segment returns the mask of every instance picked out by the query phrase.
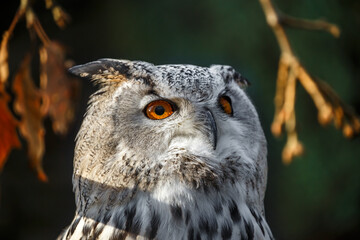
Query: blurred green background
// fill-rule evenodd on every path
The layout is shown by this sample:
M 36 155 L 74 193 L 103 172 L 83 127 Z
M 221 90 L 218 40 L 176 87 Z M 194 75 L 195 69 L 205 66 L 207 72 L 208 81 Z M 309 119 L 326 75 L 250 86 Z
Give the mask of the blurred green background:
M 67 44 L 72 59 L 78 64 L 104 57 L 148 61 L 156 64 L 185 63 L 206 66 L 213 64 L 224 64 L 231 65 L 249 79 L 252 84 L 248 91 L 258 110 L 268 141 L 269 154 L 268 158 L 269 166 L 268 186 L 265 204 L 267 219 L 276 239 L 357 239 L 360 233 L 360 139 L 346 140 L 341 133 L 332 126 L 324 128 L 317 123 L 317 111 L 306 92 L 298 85 L 296 108 L 299 137 L 306 147 L 306 153 L 287 167 L 281 163 L 281 151 L 286 138 L 275 139 L 270 132 L 270 126 L 273 116 L 273 101 L 279 54 L 279 49 L 272 32 L 267 25 L 259 1 L 231 0 L 224 1 L 216 0 L 181 1 L 169 0 L 152 1 L 138 0 L 107 1 L 83 0 L 58 0 L 72 17 L 72 23 L 64 30 L 59 30 L 52 19 L 51 13 L 45 9 L 43 1 L 37 1 L 33 7 L 50 38 Z M 91 83 L 83 81 L 82 95 L 74 124 L 66 138 L 53 135 L 50 121 L 46 119 L 46 151 L 44 159 L 44 167 L 50 179 L 48 184 L 38 182 L 34 174 L 29 170 L 25 151 L 13 151 L 0 177 L 0 239 L 54 239 L 72 219 L 75 207 L 71 181 L 74 138 L 80 126 L 89 95 L 95 90 Z M 292 45 L 298 57 L 310 73 L 328 82 L 345 102 L 351 105 L 360 114 L 360 0 L 273 0 L 275 6 L 290 15 L 310 19 L 323 18 L 340 26 L 343 35 L 335 40 L 329 33 L 291 29 L 287 30 Z M 24 53 L 30 48 L 25 22 L 20 22 L 10 42 L 10 72 L 14 74 Z M 8 27 L 18 6 L 18 1 L 0 2 L 0 31 L 4 32 Z

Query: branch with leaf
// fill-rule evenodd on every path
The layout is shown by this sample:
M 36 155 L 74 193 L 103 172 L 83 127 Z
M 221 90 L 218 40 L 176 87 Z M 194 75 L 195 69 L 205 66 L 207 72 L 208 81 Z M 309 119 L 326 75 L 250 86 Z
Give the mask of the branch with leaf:
M 32 1 L 26 0 L 21 0 L 20 5 L 11 23 L 9 28 L 3 35 L 0 48 L 0 171 L 2 170 L 10 152 L 14 148 L 21 148 L 21 144 L 17 133 L 17 129 L 26 142 L 28 155 L 31 167 L 37 172 L 38 178 L 42 181 L 47 181 L 47 177 L 42 166 L 42 160 L 45 149 L 44 137 L 45 131 L 43 124 L 44 117 L 50 116 L 54 132 L 58 134 L 64 134 L 67 132 L 69 123 L 74 119 L 74 103 L 78 95 L 79 89 L 79 84 L 77 80 L 68 76 L 66 69 L 72 65 L 71 61 L 66 60 L 65 47 L 61 44 L 52 40 L 48 37 L 32 7 Z M 12 91 L 15 96 L 13 110 L 21 119 L 17 119 L 9 108 L 10 96 L 8 87 L 9 69 L 8 61 L 9 55 L 8 49 L 9 41 L 14 32 L 16 25 L 25 18 L 26 24 L 32 44 L 32 49 L 25 55 L 12 83 Z M 51 11 L 56 24 L 61 28 L 65 27 L 70 18 L 60 6 L 53 0 L 45 0 L 46 8 Z M 32 77 L 31 62 L 37 47 L 40 58 L 40 76 L 38 76 L 40 84 L 40 88 L 37 87 Z M 37 44 L 38 38 L 42 44 Z
M 291 162 L 293 158 L 302 154 L 304 149 L 303 144 L 299 141 L 296 129 L 295 104 L 296 86 L 298 80 L 311 97 L 318 110 L 318 120 L 320 124 L 326 125 L 333 121 L 336 128 L 342 129 L 345 137 L 350 138 L 360 133 L 360 121 L 354 111 L 341 100 L 330 86 L 324 82 L 311 76 L 297 58 L 294 54 L 284 28 L 285 26 L 305 29 L 310 30 L 318 30 L 327 31 L 335 37 L 340 37 L 340 29 L 335 25 L 322 20 L 317 20 L 313 21 L 294 18 L 280 13 L 275 10 L 272 4 L 271 0 L 259 0 L 265 15 L 268 24 L 272 29 L 275 35 L 281 51 L 278 72 L 275 99 L 274 98 L 275 108 L 275 114 L 271 129 L 274 136 L 280 136 L 284 125 L 287 135 L 287 142 L 283 150 L 282 156 L 283 162 L 287 164 Z
M 30 164 L 36 171 L 39 179 L 46 182 L 47 178 L 42 167 L 42 159 L 45 151 L 44 136 L 45 132 L 43 121 L 47 116 L 51 117 L 53 130 L 60 135 L 67 132 L 69 123 L 74 119 L 74 103 L 79 90 L 77 81 L 67 75 L 66 70 L 72 64 L 67 60 L 64 46 L 48 37 L 32 7 L 33 0 L 21 0 L 20 5 L 8 29 L 3 35 L 0 47 L 0 172 L 13 148 L 21 148 L 17 130 L 26 142 Z M 333 121 L 336 127 L 343 130 L 345 137 L 351 137 L 360 133 L 360 121 L 352 109 L 344 103 L 326 83 L 312 77 L 294 54 L 284 28 L 289 27 L 326 31 L 336 37 L 340 35 L 339 27 L 321 20 L 313 21 L 294 18 L 280 13 L 275 10 L 270 0 L 259 0 L 265 14 L 267 22 L 272 29 L 278 42 L 281 52 L 279 63 L 275 101 L 275 114 L 271 129 L 275 136 L 280 136 L 284 127 L 287 134 L 287 141 L 282 154 L 284 163 L 290 163 L 294 157 L 302 154 L 304 148 L 298 137 L 296 126 L 295 103 L 297 81 L 301 84 L 311 97 L 318 110 L 318 118 L 320 123 L 324 125 Z M 26 54 L 12 82 L 12 89 L 7 84 L 9 83 L 8 46 L 15 29 L 20 20 L 25 20 L 31 41 L 33 42 L 31 52 Z M 53 0 L 44 0 L 47 9 L 51 11 L 55 22 L 60 28 L 64 28 L 71 17 Z M 40 67 L 39 86 L 34 81 L 30 66 L 36 51 L 40 57 Z M 9 107 L 11 100 L 10 90 L 15 97 L 13 108 Z M 39 39 L 41 44 L 36 44 Z M 15 112 L 18 117 L 14 117 Z

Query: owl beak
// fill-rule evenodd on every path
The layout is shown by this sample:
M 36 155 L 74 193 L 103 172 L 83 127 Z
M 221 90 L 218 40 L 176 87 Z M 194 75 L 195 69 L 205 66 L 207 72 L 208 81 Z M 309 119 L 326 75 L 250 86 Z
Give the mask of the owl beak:
M 217 126 L 215 120 L 211 111 L 207 109 L 206 112 L 206 119 L 208 124 L 210 128 L 209 137 L 212 143 L 214 150 L 216 149 L 217 143 Z

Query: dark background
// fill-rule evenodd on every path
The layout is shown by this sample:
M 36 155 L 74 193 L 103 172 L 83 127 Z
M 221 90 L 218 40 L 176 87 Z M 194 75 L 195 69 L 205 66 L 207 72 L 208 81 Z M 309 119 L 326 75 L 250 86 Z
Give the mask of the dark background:
M 217 0 L 197 1 L 183 0 L 179 1 L 163 0 L 158 1 L 132 0 L 114 1 L 67 0 L 59 2 L 72 17 L 72 23 L 64 30 L 58 29 L 52 19 L 51 13 L 45 9 L 43 1 L 38 1 L 33 7 L 51 40 L 59 40 L 68 46 L 70 57 L 78 64 L 104 57 L 148 61 L 156 64 L 175 63 L 186 63 L 205 66 L 217 63 L 231 65 L 249 79 L 252 84 L 248 91 L 258 110 L 268 140 L 269 152 L 269 169 L 268 188 L 265 202 L 267 219 L 276 239 L 356 239 L 360 233 L 360 139 L 348 140 L 342 137 L 342 133 L 331 126 L 324 128 L 317 123 L 317 111 L 307 93 L 298 85 L 296 108 L 299 137 L 306 149 L 304 156 L 297 158 L 289 167 L 281 164 L 281 151 L 286 138 L 275 139 L 269 131 L 274 109 L 273 104 L 279 49 L 272 32 L 268 26 L 258 1 L 233 0 L 223 1 Z M 50 120 L 46 119 L 46 152 L 44 158 L 44 168 L 50 180 L 47 184 L 39 182 L 34 174 L 28 167 L 25 151 L 13 150 L 0 176 L 0 239 L 54 239 L 72 219 L 75 207 L 71 181 L 74 138 L 80 126 L 89 95 L 95 90 L 91 83 L 84 81 L 76 119 L 67 136 L 59 137 L 52 132 Z M 293 16 L 311 19 L 323 18 L 339 25 L 342 31 L 341 37 L 335 40 L 329 33 L 290 29 L 287 32 L 295 52 L 310 73 L 327 81 L 343 100 L 360 112 L 360 2 L 356 0 L 273 0 L 275 5 L 284 12 Z M 16 28 L 10 43 L 10 72 L 13 76 L 23 55 L 30 47 L 28 34 L 23 20 Z M 7 29 L 18 6 L 18 1 L 2 1 L 0 5 L 0 33 Z M 38 72 L 34 69 L 34 79 Z

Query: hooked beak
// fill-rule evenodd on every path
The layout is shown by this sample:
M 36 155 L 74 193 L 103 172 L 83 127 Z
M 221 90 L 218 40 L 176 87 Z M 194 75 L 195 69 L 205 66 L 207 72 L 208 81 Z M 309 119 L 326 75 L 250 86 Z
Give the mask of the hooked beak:
M 210 128 L 209 137 L 212 143 L 214 151 L 216 149 L 217 143 L 217 126 L 215 120 L 211 111 L 207 109 L 206 112 L 206 120 Z

